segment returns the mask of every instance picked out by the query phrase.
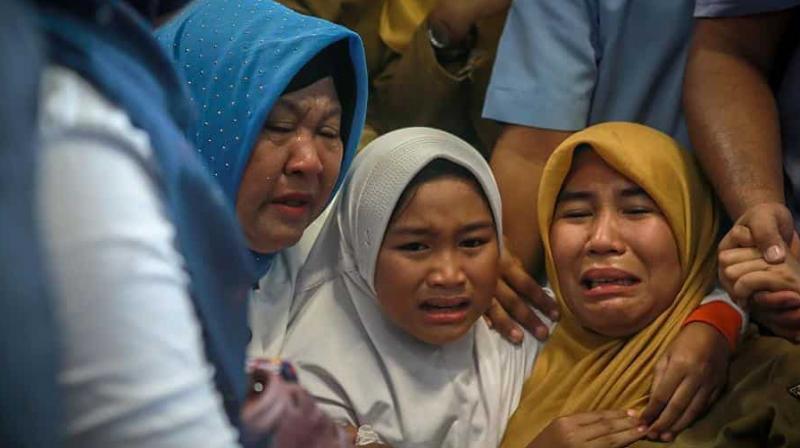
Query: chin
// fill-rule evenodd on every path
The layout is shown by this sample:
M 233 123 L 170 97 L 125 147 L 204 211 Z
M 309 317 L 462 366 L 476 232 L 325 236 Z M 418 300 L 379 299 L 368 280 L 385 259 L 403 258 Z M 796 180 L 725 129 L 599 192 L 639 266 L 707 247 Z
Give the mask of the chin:
M 298 242 L 302 236 L 302 232 L 295 234 L 288 234 L 284 233 L 275 235 L 271 235 L 257 240 L 250 239 L 249 244 L 251 250 L 261 253 L 274 253 L 292 246 Z
M 641 319 L 619 319 L 620 313 L 610 315 L 617 317 L 607 318 L 603 318 L 603 314 L 597 313 L 592 316 L 602 319 L 596 322 L 589 321 L 582 323 L 583 326 L 596 333 L 605 336 L 615 338 L 622 338 L 631 336 L 642 330 L 647 324 L 642 324 Z
M 428 344 L 442 346 L 456 341 L 462 338 L 468 332 L 472 325 L 464 327 L 446 328 L 440 328 L 414 334 L 414 337 Z

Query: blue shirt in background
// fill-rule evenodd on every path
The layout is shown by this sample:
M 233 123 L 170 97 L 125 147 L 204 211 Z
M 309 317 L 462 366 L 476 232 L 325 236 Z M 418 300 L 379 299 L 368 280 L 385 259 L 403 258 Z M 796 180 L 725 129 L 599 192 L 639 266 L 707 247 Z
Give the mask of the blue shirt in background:
M 517 0 L 512 4 L 499 46 L 483 112 L 484 117 L 508 123 L 555 130 L 576 131 L 592 124 L 608 121 L 633 121 L 648 125 L 669 134 L 688 147 L 689 142 L 681 106 L 682 84 L 688 46 L 692 28 L 693 0 Z

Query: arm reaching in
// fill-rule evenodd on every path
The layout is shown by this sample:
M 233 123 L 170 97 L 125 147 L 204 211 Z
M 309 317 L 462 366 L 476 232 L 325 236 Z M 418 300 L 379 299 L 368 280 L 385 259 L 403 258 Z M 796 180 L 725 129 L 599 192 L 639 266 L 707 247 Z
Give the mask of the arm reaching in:
M 620 448 L 625 447 L 642 438 L 646 435 L 646 427 L 635 416 L 635 411 L 607 410 L 577 414 L 558 418 L 547 426 L 527 448 Z
M 687 65 L 684 87 L 684 103 L 690 136 L 699 161 L 730 216 L 752 230 L 756 246 L 762 251 L 764 259 L 773 263 L 782 263 L 793 229 L 791 217 L 784 204 L 780 132 L 776 102 L 769 84 L 782 38 L 790 27 L 793 10 L 774 13 L 719 19 L 699 19 L 696 24 Z

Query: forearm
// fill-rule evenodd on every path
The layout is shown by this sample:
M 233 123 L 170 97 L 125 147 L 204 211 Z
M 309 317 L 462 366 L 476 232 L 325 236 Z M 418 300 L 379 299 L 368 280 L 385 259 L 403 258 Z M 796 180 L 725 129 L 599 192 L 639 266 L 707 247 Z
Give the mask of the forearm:
M 504 232 L 511 252 L 521 260 L 527 272 L 536 273 L 542 266 L 541 240 L 539 232 L 537 214 L 537 203 L 539 184 L 542 172 L 549 156 L 558 145 L 571 134 L 570 132 L 549 130 L 513 125 L 507 125 L 503 130 L 494 149 L 491 160 L 491 165 L 499 188 L 503 203 Z
M 704 323 L 713 327 L 725 337 L 731 350 L 735 349 L 740 336 L 746 328 L 747 316 L 743 310 L 735 303 L 726 292 L 720 289 L 716 289 L 704 297 L 704 298 L 699 306 L 688 316 L 683 325 L 699 322 Z
M 779 120 L 775 99 L 769 85 L 769 73 L 774 55 L 769 48 L 777 45 L 775 39 L 761 39 L 761 49 L 751 50 L 743 43 L 737 43 L 735 33 L 759 33 L 763 23 L 746 25 L 743 19 L 699 20 L 696 27 L 687 67 L 684 88 L 684 102 L 691 140 L 700 163 L 730 216 L 735 219 L 751 206 L 766 202 L 784 202 Z

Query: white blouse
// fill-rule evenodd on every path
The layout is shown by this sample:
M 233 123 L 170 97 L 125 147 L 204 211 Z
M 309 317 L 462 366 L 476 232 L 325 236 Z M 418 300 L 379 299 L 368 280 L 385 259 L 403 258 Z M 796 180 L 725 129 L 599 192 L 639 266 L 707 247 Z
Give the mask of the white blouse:
M 160 193 L 137 159 L 137 155 L 149 160 L 152 152 L 147 134 L 133 126 L 124 112 L 106 100 L 74 71 L 52 66 L 43 73 L 40 126 L 43 148 L 38 174 L 38 211 L 44 246 L 55 287 L 55 308 L 60 334 L 61 365 L 58 379 L 63 395 L 67 446 L 94 447 L 238 447 L 236 430 L 230 425 L 212 380 L 213 369 L 204 356 L 200 325 L 187 290 L 188 280 L 181 255 L 174 246 L 175 231 L 165 212 Z

